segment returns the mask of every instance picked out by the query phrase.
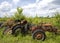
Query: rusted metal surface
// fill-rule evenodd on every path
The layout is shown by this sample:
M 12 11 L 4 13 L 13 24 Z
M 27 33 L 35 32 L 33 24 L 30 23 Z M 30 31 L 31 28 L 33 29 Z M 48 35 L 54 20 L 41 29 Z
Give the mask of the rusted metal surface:
M 13 27 L 19 24 L 20 25 L 24 26 L 27 22 L 26 20 L 13 20 L 11 19 L 7 20 L 7 21 L 3 23 L 1 27 L 6 26 L 4 27 L 9 27 L 2 32 L 5 33 L 6 33 L 13 29 Z
M 23 26 L 25 30 L 29 31 L 29 29 L 32 33 L 33 32 L 38 29 L 45 31 L 43 32 L 49 31 L 47 32 L 52 32 L 56 33 L 60 32 L 56 27 L 49 23 L 41 23 L 37 25 L 33 25 L 32 23 L 29 23 L 25 20 L 18 20 L 8 19 L 7 21 L 2 24 L 2 26 L 7 26 L 9 28 L 6 30 L 12 30 L 13 27 L 18 24 Z
M 3 34 L 5 34 L 9 32 L 11 30 L 12 30 L 13 26 L 21 23 L 19 22 L 21 21 L 10 19 L 8 19 L 8 20 L 4 22 L 1 26 L 1 28 L 4 27 L 8 27 L 4 29 L 6 30 L 3 31 Z M 12 32 L 13 31 L 11 31 L 11 32 Z
M 51 24 L 45 23 L 47 24 L 41 24 L 36 26 L 32 26 L 30 29 L 32 32 L 38 29 L 45 31 L 43 32 L 49 31 L 47 32 L 52 32 L 56 33 L 58 29 Z

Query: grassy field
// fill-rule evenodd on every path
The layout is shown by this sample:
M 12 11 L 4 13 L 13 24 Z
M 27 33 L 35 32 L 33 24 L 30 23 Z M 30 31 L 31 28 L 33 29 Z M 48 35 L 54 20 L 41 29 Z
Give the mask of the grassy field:
M 15 37 L 12 35 L 3 35 L 2 33 L 4 29 L 5 28 L 1 29 L 0 30 L 0 43 L 60 43 L 60 35 L 56 35 L 52 33 L 46 32 L 46 40 L 44 41 L 36 40 L 32 39 L 32 35 L 29 34 L 25 36 L 21 36 L 20 34 L 16 37 Z M 60 23 L 59 25 L 60 22 L 58 22 L 58 19 L 54 18 L 40 18 L 36 17 L 38 18 L 32 18 L 26 19 L 29 21 L 33 23 L 38 24 L 40 22 L 52 23 L 52 25 L 54 25 L 58 27 L 59 30 L 60 28 Z M 34 20 L 34 21 L 33 22 L 33 20 Z M 60 20 L 59 19 L 59 21 L 60 21 Z
M 23 36 L 19 35 L 16 37 L 15 37 L 11 35 L 3 35 L 2 33 L 4 29 L 1 29 L 0 32 L 0 43 L 60 43 L 60 35 L 56 35 L 52 33 L 46 32 L 46 36 L 47 36 L 45 41 L 36 40 L 32 39 L 32 36 L 28 34 L 29 35 Z

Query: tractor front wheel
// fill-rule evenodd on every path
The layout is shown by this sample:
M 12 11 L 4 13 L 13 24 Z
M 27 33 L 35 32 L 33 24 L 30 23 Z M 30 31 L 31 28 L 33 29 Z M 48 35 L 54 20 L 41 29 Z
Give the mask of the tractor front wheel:
M 9 34 L 13 33 L 12 32 L 11 28 L 7 27 L 6 26 L 3 32 L 3 35 Z
M 32 34 L 33 39 L 41 40 L 44 41 L 46 37 L 45 32 L 41 31 L 43 30 L 37 29 L 39 30 L 35 30 Z

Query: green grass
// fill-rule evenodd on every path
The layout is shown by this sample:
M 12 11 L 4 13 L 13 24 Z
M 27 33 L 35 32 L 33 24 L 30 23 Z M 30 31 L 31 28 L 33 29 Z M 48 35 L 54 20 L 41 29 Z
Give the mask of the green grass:
M 32 36 L 30 35 L 23 36 L 19 35 L 16 37 L 15 37 L 12 35 L 2 35 L 3 29 L 0 29 L 0 43 L 60 43 L 60 35 L 56 35 L 52 33 L 46 32 L 46 36 L 47 36 L 45 41 L 36 40 L 32 39 Z
M 16 37 L 15 37 L 12 35 L 2 35 L 2 33 L 4 29 L 0 29 L 0 43 L 60 43 L 60 35 L 56 35 L 52 33 L 46 32 L 46 36 L 47 36 L 45 41 L 35 40 L 33 40 L 31 35 L 23 36 L 23 37 L 20 35 L 19 35 Z M 55 26 L 59 27 L 60 30 L 60 26 L 56 18 L 34 18 L 32 19 L 33 18 L 27 20 L 29 21 L 36 24 L 43 21 L 44 22 L 49 23 L 47 22 L 54 24 L 52 25 L 57 25 Z M 34 21 L 33 22 L 33 20 L 34 20 Z

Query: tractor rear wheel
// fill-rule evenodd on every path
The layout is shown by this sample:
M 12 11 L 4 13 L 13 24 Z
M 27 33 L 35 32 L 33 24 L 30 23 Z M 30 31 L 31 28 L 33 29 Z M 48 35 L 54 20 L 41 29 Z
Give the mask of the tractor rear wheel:
M 12 35 L 13 35 L 17 36 L 21 31 L 21 26 L 19 25 L 17 25 L 13 27 L 12 31 Z
M 37 29 L 39 30 L 35 30 L 32 34 L 33 39 L 41 40 L 44 41 L 46 37 L 45 32 L 41 31 L 43 30 Z

